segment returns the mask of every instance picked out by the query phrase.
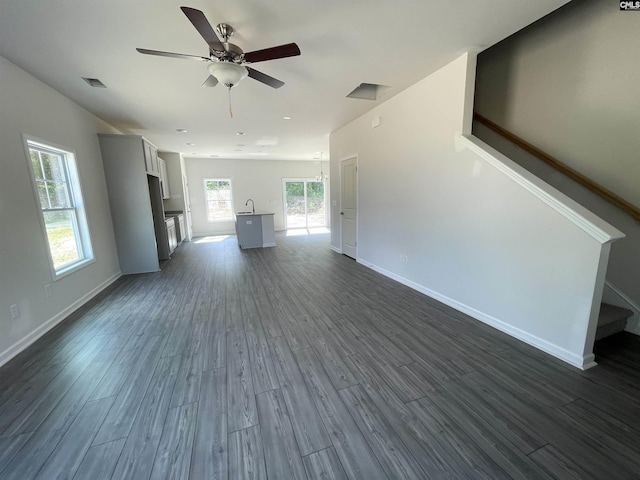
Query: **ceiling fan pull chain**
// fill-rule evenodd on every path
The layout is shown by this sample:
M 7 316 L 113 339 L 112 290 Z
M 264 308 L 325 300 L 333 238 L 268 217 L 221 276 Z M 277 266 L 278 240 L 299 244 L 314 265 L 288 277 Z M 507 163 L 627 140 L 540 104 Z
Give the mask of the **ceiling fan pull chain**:
M 228 90 L 229 109 L 230 118 L 233 118 L 233 114 L 231 102 L 231 85 L 230 87 L 229 85 Z

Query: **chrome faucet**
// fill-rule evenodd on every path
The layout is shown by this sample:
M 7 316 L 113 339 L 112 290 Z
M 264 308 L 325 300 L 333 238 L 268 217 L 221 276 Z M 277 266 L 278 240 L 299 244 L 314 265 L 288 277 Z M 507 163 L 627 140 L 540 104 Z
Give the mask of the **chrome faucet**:
M 253 199 L 248 199 L 245 204 L 245 206 L 248 206 L 248 203 L 251 202 L 252 204 L 252 213 L 256 214 L 255 213 L 255 207 Z

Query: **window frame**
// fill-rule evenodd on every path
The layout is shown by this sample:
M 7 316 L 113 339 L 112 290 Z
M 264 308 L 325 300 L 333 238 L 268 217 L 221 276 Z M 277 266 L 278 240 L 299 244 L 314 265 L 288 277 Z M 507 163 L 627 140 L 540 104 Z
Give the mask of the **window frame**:
M 308 196 L 307 191 L 308 183 L 322 183 L 324 192 L 323 207 L 324 205 L 324 220 L 323 227 L 329 227 L 328 188 L 328 180 L 323 179 L 319 180 L 313 177 L 286 177 L 282 179 L 283 197 L 283 215 L 285 226 L 285 230 L 290 229 L 290 228 L 287 224 L 288 219 L 287 208 L 287 193 L 286 184 L 290 182 L 297 183 L 295 182 L 304 183 L 305 213 L 305 221 L 306 225 L 303 227 L 290 227 L 293 229 L 302 228 L 306 229 L 311 228 L 319 228 L 319 226 L 308 226 L 308 206 L 307 202 Z
M 206 221 L 210 223 L 216 223 L 234 221 L 234 207 L 233 184 L 233 179 L 230 177 L 216 177 L 214 178 L 203 178 L 204 197 L 205 203 L 205 211 Z M 209 210 L 209 204 L 207 183 L 212 181 L 217 182 L 229 182 L 230 200 L 229 199 L 230 207 L 230 216 L 227 218 L 214 219 L 210 219 Z
M 89 227 L 86 216 L 84 200 L 75 152 L 73 150 L 27 134 L 23 134 L 23 143 L 31 181 L 34 198 L 43 237 L 46 252 L 53 281 L 56 281 L 95 262 Z M 58 155 L 62 158 L 62 166 L 65 177 L 65 187 L 70 206 L 66 207 L 43 208 L 39 193 L 38 182 L 32 163 L 31 154 L 32 149 L 40 152 Z M 71 221 L 79 258 L 71 262 L 66 263 L 56 268 L 54 261 L 53 254 L 47 231 L 47 223 L 44 216 L 48 212 L 62 212 L 64 211 L 72 212 Z

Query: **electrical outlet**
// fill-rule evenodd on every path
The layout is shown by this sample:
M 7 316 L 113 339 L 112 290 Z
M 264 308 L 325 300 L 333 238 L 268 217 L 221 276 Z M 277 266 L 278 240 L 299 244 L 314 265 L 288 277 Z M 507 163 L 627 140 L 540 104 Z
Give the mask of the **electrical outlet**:
M 46 284 L 45 287 L 45 293 L 47 298 L 51 298 L 53 295 L 51 284 Z
M 403 255 L 402 258 L 402 263 L 405 265 L 409 264 L 408 263 L 408 259 L 407 255 Z
M 19 318 L 20 314 L 20 312 L 18 306 L 15 304 L 14 304 L 10 306 L 11 317 L 15 320 L 15 319 Z

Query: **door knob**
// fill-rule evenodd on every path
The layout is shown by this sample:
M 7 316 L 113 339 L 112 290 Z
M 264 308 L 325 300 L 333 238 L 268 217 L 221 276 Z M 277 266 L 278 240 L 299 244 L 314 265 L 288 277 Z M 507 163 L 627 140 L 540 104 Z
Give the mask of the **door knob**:
M 344 212 L 340 212 L 341 215 L 344 215 Z

